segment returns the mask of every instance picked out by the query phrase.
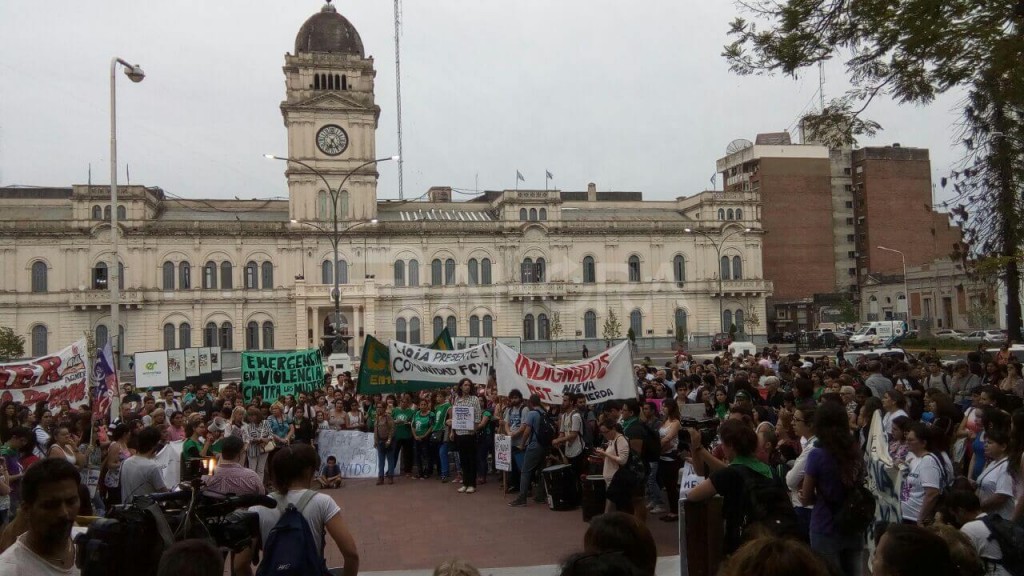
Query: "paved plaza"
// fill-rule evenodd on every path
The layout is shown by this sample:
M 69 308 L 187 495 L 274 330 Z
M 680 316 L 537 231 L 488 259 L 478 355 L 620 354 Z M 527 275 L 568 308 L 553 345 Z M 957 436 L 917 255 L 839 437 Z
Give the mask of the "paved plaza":
M 582 540 L 587 527 L 580 510 L 557 512 L 532 502 L 525 508 L 508 508 L 497 482 L 492 479 L 473 495 L 458 494 L 457 485 L 440 483 L 437 479 L 415 480 L 402 477 L 393 485 L 376 486 L 373 479 L 348 480 L 343 488 L 327 491 L 339 504 L 358 545 L 361 559 L 360 572 L 382 572 L 413 575 L 424 574 L 445 558 L 459 557 L 480 568 L 532 567 L 531 574 L 548 573 L 535 567 L 557 564 L 565 557 L 582 548 Z M 672 573 L 662 568 L 678 567 L 677 524 L 660 521 L 653 516 L 648 523 L 657 544 L 659 557 L 659 573 Z M 337 548 L 329 542 L 327 559 L 330 566 L 339 566 L 342 561 Z M 506 576 L 528 572 L 502 569 L 483 573 Z

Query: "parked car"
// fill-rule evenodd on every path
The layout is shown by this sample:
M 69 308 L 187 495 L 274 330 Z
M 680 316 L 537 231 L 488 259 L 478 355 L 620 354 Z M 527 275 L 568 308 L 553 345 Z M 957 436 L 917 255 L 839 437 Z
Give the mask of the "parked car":
M 964 336 L 966 336 L 966 333 L 951 329 L 940 329 L 933 333 L 934 337 L 938 339 L 960 339 Z
M 785 343 L 785 338 L 786 334 L 782 332 L 775 332 L 768 335 L 767 340 L 768 344 L 778 344 Z
M 732 340 L 728 333 L 722 332 L 715 334 L 712 340 L 711 347 L 713 351 L 719 351 L 727 349 L 732 342 Z
M 861 349 L 844 351 L 843 359 L 855 366 L 856 366 L 863 356 L 864 361 L 876 360 L 883 357 L 890 358 L 900 361 L 904 361 L 913 359 L 913 355 L 898 347 L 872 347 Z
M 1007 336 L 1000 330 L 981 330 L 972 332 L 961 338 L 963 342 L 980 343 L 984 342 L 991 343 L 1001 343 L 1006 342 Z

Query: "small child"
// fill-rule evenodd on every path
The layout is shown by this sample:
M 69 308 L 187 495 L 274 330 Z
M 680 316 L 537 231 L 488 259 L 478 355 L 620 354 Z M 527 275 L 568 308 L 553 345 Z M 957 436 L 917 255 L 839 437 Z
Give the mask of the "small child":
M 322 488 L 338 488 L 342 487 L 342 479 L 340 466 L 337 463 L 336 457 L 332 455 L 328 457 L 326 463 L 322 468 L 319 476 L 317 480 Z

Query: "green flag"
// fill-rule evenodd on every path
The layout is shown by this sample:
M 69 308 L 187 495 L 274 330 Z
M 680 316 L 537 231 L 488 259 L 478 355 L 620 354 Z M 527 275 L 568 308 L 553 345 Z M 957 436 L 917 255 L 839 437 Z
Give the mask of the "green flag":
M 357 391 L 361 394 L 414 392 L 425 389 L 436 389 L 444 386 L 434 382 L 410 381 L 394 381 L 391 376 L 389 347 L 372 336 L 367 335 L 362 351 L 362 359 L 358 376 Z M 436 350 L 454 350 L 454 344 L 446 327 L 429 347 Z
M 273 402 L 281 396 L 291 394 L 297 396 L 300 392 L 310 393 L 323 387 L 323 362 L 318 348 L 292 352 L 243 352 L 241 357 L 242 393 L 244 399 L 247 404 L 258 391 L 265 400 Z

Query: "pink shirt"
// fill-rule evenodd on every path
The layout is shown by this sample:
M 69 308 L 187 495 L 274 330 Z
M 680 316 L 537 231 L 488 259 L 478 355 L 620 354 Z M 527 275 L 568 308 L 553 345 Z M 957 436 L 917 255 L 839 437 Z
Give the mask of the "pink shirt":
M 168 426 L 168 437 L 169 441 L 180 441 L 185 439 L 185 432 L 183 427 L 179 428 L 175 428 L 174 426 Z
M 227 461 L 218 463 L 213 475 L 205 478 L 207 490 L 221 494 L 247 495 L 252 494 L 266 494 L 261 475 L 237 463 Z

